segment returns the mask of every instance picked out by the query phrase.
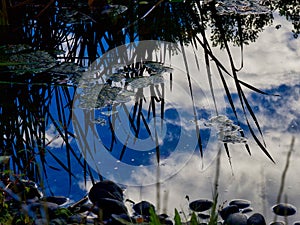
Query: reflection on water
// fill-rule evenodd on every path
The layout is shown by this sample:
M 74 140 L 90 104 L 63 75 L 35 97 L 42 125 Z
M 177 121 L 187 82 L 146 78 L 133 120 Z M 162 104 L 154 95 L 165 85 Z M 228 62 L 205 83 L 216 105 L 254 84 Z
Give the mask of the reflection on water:
M 34 15 L 23 13 L 25 23 L 20 26 L 19 18 L 9 17 L 9 21 L 27 45 L 20 45 L 15 49 L 12 44 L 8 52 L 5 46 L 0 48 L 1 68 L 1 98 L 0 103 L 1 155 L 12 155 L 12 170 L 18 174 L 25 174 L 31 179 L 38 181 L 45 178 L 47 193 L 53 192 L 58 195 L 70 195 L 76 200 L 82 197 L 87 186 L 83 185 L 87 180 L 108 178 L 127 185 L 126 197 L 137 201 L 143 199 L 166 207 L 171 215 L 175 207 L 187 211 L 186 194 L 191 199 L 212 198 L 218 150 L 221 149 L 218 204 L 238 198 L 250 200 L 255 212 L 262 212 L 270 222 L 273 218 L 271 207 L 279 201 L 291 203 L 299 209 L 298 188 L 300 181 L 297 175 L 299 121 L 299 39 L 299 6 L 281 1 L 265 1 L 263 6 L 256 3 L 247 5 L 245 1 L 235 1 L 238 5 L 209 1 L 204 3 L 193 1 L 143 5 L 130 2 L 121 2 L 127 7 L 115 3 L 115 7 L 98 10 L 88 8 L 87 3 L 82 3 L 81 8 L 71 3 L 62 4 L 59 0 L 56 6 L 44 11 L 41 5 L 36 7 L 26 6 L 29 12 L 39 10 Z M 282 174 L 285 168 L 291 141 L 294 135 L 295 143 L 284 179 Z M 22 40 L 10 39 L 10 31 L 1 36 L 2 43 L 19 44 Z M 289 217 L 289 223 L 300 219 L 299 214 Z M 157 197 L 157 193 L 168 196 L 166 201 Z M 15 13 L 20 8 L 14 7 L 9 9 Z M 60 11 L 63 18 L 57 16 L 56 10 Z M 143 40 L 161 40 L 146 42 L 143 46 Z M 158 181 L 162 182 L 159 186 L 152 185 Z M 67 182 L 69 186 L 61 186 Z

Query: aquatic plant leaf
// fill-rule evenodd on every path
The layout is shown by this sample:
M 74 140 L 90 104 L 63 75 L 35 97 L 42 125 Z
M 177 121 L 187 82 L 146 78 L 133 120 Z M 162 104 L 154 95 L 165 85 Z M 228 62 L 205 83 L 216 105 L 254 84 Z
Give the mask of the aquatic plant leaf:
M 221 15 L 232 15 L 236 14 L 241 15 L 246 15 L 253 14 L 257 15 L 262 14 L 266 14 L 270 13 L 270 10 L 266 7 L 258 3 L 258 1 L 254 0 L 233 0 L 229 1 L 217 1 L 216 4 L 216 9 L 218 14 Z
M 59 14 L 58 15 L 58 19 L 63 22 L 67 24 L 77 24 L 88 23 L 92 21 L 95 22 L 93 18 L 86 14 L 76 10 L 67 8 L 68 9 L 61 9 Z
M 193 225 L 198 225 L 197 217 L 195 213 L 196 212 L 193 212 L 191 218 L 190 223 L 188 224 Z
M 241 132 L 242 130 L 239 126 L 234 124 L 232 120 L 228 119 L 225 115 L 221 115 L 210 118 L 206 123 L 205 121 L 204 125 L 208 127 L 213 127 L 217 129 L 218 139 L 223 142 L 226 143 L 246 143 L 247 141 L 246 137 L 241 136 Z
M 152 208 L 154 207 L 150 207 L 149 211 L 150 215 L 150 225 L 159 225 L 161 224 L 159 219 L 155 212 L 156 211 Z
M 102 12 L 101 10 L 101 14 L 104 15 L 106 14 L 110 16 L 114 16 L 113 17 L 121 14 L 125 12 L 128 8 L 126 6 L 120 5 L 108 5 Z
M 64 62 L 60 64 L 53 67 L 46 71 L 50 74 L 52 75 L 52 81 L 56 83 L 62 84 L 66 84 L 73 85 L 77 84 L 80 78 L 81 78 L 82 72 L 80 67 L 74 63 L 66 62 Z
M 31 50 L 32 48 L 31 46 L 24 44 L 19 44 L 15 45 L 8 45 L 0 46 L 0 54 L 13 54 L 28 50 Z
M 182 225 L 181 218 L 177 209 L 175 207 L 175 214 L 174 219 L 175 225 Z
M 17 74 L 23 74 L 27 72 L 34 73 L 39 73 L 47 70 L 52 67 L 56 65 L 56 60 L 48 53 L 44 51 L 37 51 L 28 53 L 15 54 L 13 55 L 8 58 L 8 62 L 13 63 L 19 63 L 21 64 L 8 66 L 9 70 Z
M 165 67 L 163 63 L 157 62 L 148 61 L 144 63 L 144 65 L 149 73 L 151 74 L 155 74 L 170 73 L 173 71 L 173 68 L 166 66 Z
M 76 74 L 80 73 L 80 67 L 74 63 L 68 62 L 64 62 L 60 64 L 59 64 L 47 71 L 48 73 L 57 74 L 68 74 L 66 75 L 72 74 Z

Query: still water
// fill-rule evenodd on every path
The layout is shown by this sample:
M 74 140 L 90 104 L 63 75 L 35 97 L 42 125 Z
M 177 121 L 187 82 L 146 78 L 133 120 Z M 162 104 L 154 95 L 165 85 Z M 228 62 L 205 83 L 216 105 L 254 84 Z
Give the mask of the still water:
M 298 175 L 300 119 L 299 101 L 300 69 L 299 63 L 300 43 L 295 34 L 293 24 L 275 10 L 270 17 L 265 8 L 252 8 L 255 21 L 259 15 L 267 18 L 259 28 L 253 28 L 253 37 L 248 45 L 240 43 L 238 30 L 222 30 L 233 35 L 228 42 L 224 43 L 213 25 L 206 27 L 205 34 L 195 33 L 190 42 L 172 37 L 163 41 L 167 35 L 159 32 L 159 28 L 140 29 L 138 33 L 129 30 L 137 23 L 120 24 L 115 19 L 116 34 L 111 27 L 103 30 L 103 38 L 96 47 L 97 52 L 87 48 L 84 54 L 91 57 L 87 60 L 79 59 L 72 61 L 85 68 L 66 77 L 56 78 L 46 95 L 49 118 L 45 118 L 46 166 L 43 176 L 46 193 L 66 196 L 75 201 L 83 197 L 92 184 L 89 174 L 95 179 L 106 178 L 114 181 L 126 187 L 125 196 L 134 201 L 147 200 L 153 203 L 161 212 L 165 210 L 172 216 L 175 208 L 188 212 L 187 195 L 191 201 L 201 198 L 213 199 L 214 190 L 219 193 L 218 204 L 225 204 L 232 199 L 246 199 L 251 201 L 254 211 L 264 214 L 268 223 L 275 217 L 270 208 L 278 202 L 287 202 L 300 209 L 299 189 L 300 179 Z M 79 55 L 83 52 L 69 48 L 69 41 L 61 41 L 59 49 L 65 53 L 56 53 L 61 62 L 69 61 L 71 54 Z M 233 5 L 223 5 L 218 1 L 216 14 L 226 17 Z M 87 32 L 92 28 L 87 25 L 78 31 L 73 20 L 74 27 L 67 32 L 69 38 L 76 40 L 76 32 Z M 145 26 L 148 17 L 158 18 L 152 7 L 141 16 L 140 26 Z M 24 80 L 12 81 L 12 86 L 7 86 L 7 79 L 2 79 L 4 88 L 16 91 Z M 289 223 L 300 220 L 299 213 L 288 218 Z M 249 26 L 238 19 L 234 28 Z M 26 101 L 22 102 L 17 95 L 17 104 L 26 107 Z M 187 19 L 183 18 L 180 23 L 188 29 Z M 4 114 L 5 105 L 3 100 L 0 114 Z M 63 72 L 56 70 L 51 72 L 53 76 Z M 121 36 L 119 27 L 126 28 Z M 219 171 L 216 190 L 216 170 Z M 37 159 L 40 168 L 45 165 Z M 113 12 L 114 17 L 123 13 Z M 245 9 L 243 5 L 234 10 Z M 19 115 L 20 124 L 24 115 Z M 8 140 L 7 132 L 2 136 Z M 90 37 L 82 40 L 93 41 Z M 206 8 L 200 4 L 200 10 Z M 291 148 L 293 136 L 295 141 Z M 180 10 L 174 6 L 173 10 Z

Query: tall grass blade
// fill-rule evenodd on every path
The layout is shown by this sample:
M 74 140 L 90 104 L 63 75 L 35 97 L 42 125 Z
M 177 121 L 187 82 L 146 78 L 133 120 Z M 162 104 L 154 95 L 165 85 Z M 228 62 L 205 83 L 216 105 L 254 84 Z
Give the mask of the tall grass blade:
M 182 40 L 181 40 L 180 44 L 181 50 L 183 57 L 185 66 L 187 73 L 186 72 L 189 88 L 190 94 L 192 102 L 193 113 L 194 117 L 194 121 L 198 121 L 196 109 L 194 101 L 194 97 L 192 87 L 191 79 L 189 71 L 189 69 L 185 52 L 184 47 Z M 200 133 L 200 129 L 196 122 L 195 126 L 196 126 L 197 144 L 198 144 L 201 158 L 203 159 L 203 150 L 202 141 Z M 203 163 L 203 161 L 201 162 Z M 203 164 L 201 165 L 203 166 Z

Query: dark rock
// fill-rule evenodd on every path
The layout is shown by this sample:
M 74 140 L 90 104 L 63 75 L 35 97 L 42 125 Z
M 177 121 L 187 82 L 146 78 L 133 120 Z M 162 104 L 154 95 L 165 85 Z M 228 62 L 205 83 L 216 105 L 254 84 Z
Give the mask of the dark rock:
M 62 205 L 69 201 L 69 199 L 63 196 L 49 196 L 44 199 L 48 202 L 50 202 L 55 203 L 59 205 Z
M 86 217 L 86 216 L 80 214 L 76 214 L 74 215 L 73 215 L 69 217 L 67 222 L 70 223 L 74 223 L 78 224 L 83 223 Z
M 251 203 L 250 201 L 243 199 L 233 199 L 235 200 L 231 200 L 229 203 L 229 205 L 236 205 L 238 208 L 243 209 L 249 207 Z
M 163 225 L 173 225 L 173 221 L 169 219 L 163 219 L 165 220 L 160 220 L 160 223 Z
M 78 209 L 77 208 L 76 213 L 81 213 L 89 211 L 91 211 L 94 209 L 92 208 L 96 206 L 90 203 L 87 203 L 83 205 Z
M 54 218 L 56 219 L 52 219 L 49 224 L 50 225 L 63 225 L 67 224 L 66 220 L 61 218 Z
M 70 216 L 67 221 L 67 224 L 73 224 L 71 225 L 75 224 L 73 225 L 82 224 L 86 225 L 90 224 L 93 225 L 95 224 L 93 220 L 93 218 L 89 218 L 85 215 L 80 214 L 77 214 Z
M 9 188 L 16 194 L 20 197 L 22 201 L 26 201 L 32 199 L 40 198 L 44 195 L 43 194 L 39 189 L 36 183 L 30 180 L 26 180 L 20 179 L 21 180 L 16 180 L 16 181 L 10 184 Z
M 228 216 L 224 222 L 225 225 L 247 225 L 247 219 L 246 215 L 245 215 L 241 213 L 233 213 Z
M 87 203 L 89 199 L 88 200 L 88 196 L 86 196 L 84 197 L 71 205 L 67 208 L 71 211 L 72 211 L 72 212 L 77 210 L 80 209 L 81 206 Z
M 158 217 L 160 221 L 161 224 L 164 225 L 173 225 L 173 224 L 172 220 L 170 220 L 168 215 L 163 213 L 163 214 L 158 215 Z
M 265 219 L 263 215 L 259 213 L 255 213 L 249 217 L 247 221 L 247 225 L 266 225 L 266 223 Z
M 281 216 L 287 216 L 294 215 L 296 212 L 297 211 L 295 206 L 294 206 L 290 204 L 284 203 L 280 203 L 272 207 L 274 213 Z
M 234 213 L 238 213 L 239 212 L 239 208 L 235 205 L 230 205 L 224 208 L 220 211 L 219 212 L 220 215 L 223 220 L 226 220 L 229 215 Z
M 190 203 L 189 206 L 190 209 L 196 212 L 202 212 L 207 210 L 211 208 L 213 204 L 214 203 L 210 200 L 206 199 L 198 199 L 200 200 L 196 200 Z
M 253 208 L 251 207 L 249 207 L 244 209 L 240 212 L 244 213 L 248 213 L 253 211 Z
M 59 207 L 57 204 L 49 202 L 40 201 L 38 202 L 34 202 L 27 205 L 24 204 L 22 207 L 23 211 L 29 215 L 30 217 L 34 218 L 38 215 L 49 215 L 49 218 L 55 218 L 55 212 Z
M 133 206 L 133 210 L 134 210 L 136 214 L 141 215 L 148 216 L 150 215 L 149 211 L 151 207 L 152 207 L 155 212 L 155 206 L 149 202 L 147 201 L 142 201 L 134 205 Z
M 200 219 L 209 219 L 210 217 L 210 215 L 209 214 L 199 213 L 198 216 Z
M 89 198 L 92 203 L 96 203 L 100 199 L 107 198 L 114 199 L 119 201 L 123 201 L 123 191 L 118 185 L 111 181 L 105 180 L 107 181 L 101 181 L 92 186 L 92 187 L 89 192 L 88 196 Z
M 296 221 L 292 224 L 295 225 L 300 225 L 300 221 Z
M 281 221 L 275 221 L 277 222 L 273 222 L 268 225 L 286 225 L 285 222 Z
M 112 220 L 112 224 L 120 225 L 125 224 L 125 225 L 129 223 L 132 223 L 132 221 L 131 217 L 127 214 L 122 214 L 116 215 L 118 214 L 112 214 L 111 216 Z
M 100 211 L 100 216 L 101 214 L 103 218 L 101 219 L 105 220 L 109 219 L 112 214 L 127 214 L 128 212 L 126 207 L 123 202 L 114 199 L 106 198 L 102 198 L 98 200 L 96 205 L 98 206 L 99 210 L 97 214 L 98 216 Z M 93 211 L 95 214 L 94 210 Z
M 43 218 L 38 218 L 40 219 L 35 219 L 34 221 L 34 225 L 48 225 L 49 223 L 47 219 Z
M 165 219 L 169 217 L 167 214 L 163 213 L 161 214 L 160 214 L 157 216 L 161 219 Z

